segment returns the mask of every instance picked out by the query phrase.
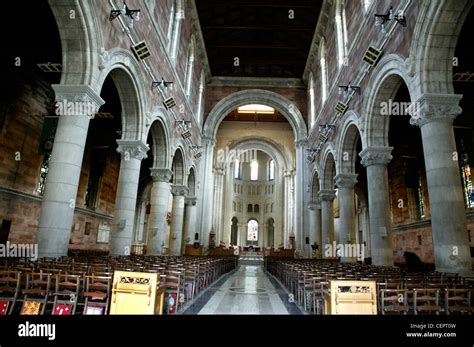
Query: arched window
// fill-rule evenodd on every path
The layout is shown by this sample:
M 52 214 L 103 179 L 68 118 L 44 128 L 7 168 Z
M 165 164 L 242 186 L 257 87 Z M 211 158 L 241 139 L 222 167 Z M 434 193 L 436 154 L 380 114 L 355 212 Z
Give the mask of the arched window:
M 205 89 L 205 75 L 204 70 L 201 70 L 198 99 L 197 113 L 196 115 L 198 124 L 201 124 L 203 111 L 203 105 Z
M 275 174 L 275 164 L 273 159 L 272 158 L 269 162 L 268 167 L 268 179 L 270 180 L 274 180 Z
M 347 43 L 347 27 L 345 11 L 345 0 L 337 0 L 336 5 L 336 11 L 335 18 L 337 38 L 338 67 L 347 64 L 347 50 L 348 52 Z
M 368 13 L 370 10 L 371 5 L 375 2 L 372 0 L 362 0 L 364 13 Z
M 250 213 L 254 212 L 253 211 L 253 207 L 252 204 L 248 204 L 247 212 Z
M 235 159 L 234 164 L 234 179 L 240 179 L 240 161 L 237 159 Z
M 169 43 L 168 48 L 169 57 L 174 61 L 176 61 L 176 59 L 179 47 L 179 42 L 181 35 L 181 24 L 184 17 L 184 11 L 183 0 L 174 0 L 172 5 L 170 23 L 168 37 L 169 38 L 168 43 Z
M 254 213 L 259 213 L 259 205 L 257 204 L 255 205 L 254 206 Z
M 191 94 L 191 88 L 194 71 L 195 52 L 195 40 L 192 36 L 189 51 L 187 64 L 186 68 L 185 83 L 185 94 L 188 98 Z
M 251 169 L 251 180 L 254 181 L 258 180 L 258 162 L 257 160 L 253 160 L 250 165 Z
M 319 51 L 320 70 L 321 78 L 321 93 L 322 105 L 324 104 L 327 98 L 328 88 L 327 66 L 326 57 L 326 44 L 324 38 L 321 41 Z
M 314 124 L 315 120 L 315 97 L 314 82 L 314 78 L 312 73 L 310 73 L 308 88 L 309 100 L 309 128 L 311 129 Z
M 251 220 L 248 222 L 247 235 L 247 241 L 257 241 L 258 239 L 258 222 L 255 220 Z

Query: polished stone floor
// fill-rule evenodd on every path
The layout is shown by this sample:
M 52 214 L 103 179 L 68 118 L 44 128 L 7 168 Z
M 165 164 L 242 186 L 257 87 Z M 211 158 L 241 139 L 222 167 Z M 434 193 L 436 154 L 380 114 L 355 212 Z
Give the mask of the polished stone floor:
M 239 265 L 238 269 L 230 274 L 225 276 L 200 296 L 183 314 L 197 314 L 201 315 L 212 314 L 236 315 L 243 314 L 283 315 L 294 314 L 302 314 L 296 305 L 290 299 L 288 293 L 271 275 L 267 274 L 261 265 Z

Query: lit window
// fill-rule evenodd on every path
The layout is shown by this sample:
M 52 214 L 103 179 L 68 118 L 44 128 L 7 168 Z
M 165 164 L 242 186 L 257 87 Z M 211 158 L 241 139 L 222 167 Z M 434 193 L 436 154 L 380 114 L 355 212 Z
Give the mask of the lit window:
M 40 175 L 36 190 L 36 191 L 39 195 L 43 195 L 44 193 L 46 179 L 48 172 L 49 168 L 49 164 L 51 156 L 51 152 L 46 152 L 44 155 L 42 164 L 40 168 Z
M 191 40 L 187 65 L 186 69 L 185 82 L 185 93 L 188 98 L 191 94 L 191 88 L 194 71 L 194 59 L 195 61 L 194 52 L 194 47 L 195 45 L 194 36 Z
M 274 176 L 275 166 L 274 161 L 272 158 L 269 162 L 268 177 L 269 180 L 274 180 Z
M 250 165 L 251 167 L 251 180 L 254 181 L 258 180 L 258 162 L 255 160 L 253 160 Z
M 258 239 L 258 222 L 255 220 L 251 220 L 248 222 L 247 241 L 257 241 Z
M 322 103 L 323 105 L 327 98 L 327 88 L 328 90 L 327 81 L 328 79 L 327 74 L 326 53 L 326 49 L 325 40 L 323 39 L 320 44 L 320 50 L 319 54 L 321 74 L 321 94 Z
M 345 0 L 338 0 L 336 6 L 336 14 L 335 18 L 337 37 L 338 66 L 340 67 L 346 63 L 347 57 L 347 29 L 345 11 Z
M 417 199 L 418 211 L 419 218 L 421 219 L 425 217 L 425 209 L 423 193 L 422 177 L 420 172 L 419 171 L 418 178 L 418 184 L 416 198 Z
M 234 163 L 234 179 L 239 179 L 240 177 L 240 161 L 236 159 Z
M 264 114 L 273 114 L 275 113 L 275 109 L 271 107 L 259 104 L 251 104 L 243 106 L 242 106 L 238 108 L 238 112 L 241 113 L 249 113 L 253 114 L 257 113 Z
M 467 208 L 474 208 L 474 190 L 471 170 L 469 162 L 469 157 L 465 149 L 464 144 L 462 139 L 461 142 L 461 158 L 460 162 L 464 196 L 465 202 Z
M 364 10 L 365 14 L 366 13 L 368 12 L 370 7 L 373 3 L 373 0 L 363 0 Z
M 312 72 L 310 75 L 309 82 L 309 92 L 308 90 L 309 96 L 309 119 L 310 117 L 309 123 L 310 129 L 314 125 L 315 119 L 315 99 L 314 80 Z

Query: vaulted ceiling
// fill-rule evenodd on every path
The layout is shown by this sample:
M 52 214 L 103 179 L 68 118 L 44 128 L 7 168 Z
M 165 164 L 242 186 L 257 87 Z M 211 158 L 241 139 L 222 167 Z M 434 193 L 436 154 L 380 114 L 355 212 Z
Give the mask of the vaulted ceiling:
M 196 0 L 200 23 L 204 38 L 211 70 L 212 76 L 267 77 L 296 78 L 302 77 L 323 0 Z

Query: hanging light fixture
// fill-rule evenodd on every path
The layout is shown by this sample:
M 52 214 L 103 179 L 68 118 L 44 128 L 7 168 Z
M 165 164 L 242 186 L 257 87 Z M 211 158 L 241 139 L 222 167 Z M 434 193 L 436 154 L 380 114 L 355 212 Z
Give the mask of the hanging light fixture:
M 133 28 L 135 20 L 137 23 L 140 19 L 140 9 L 135 9 L 131 10 L 124 1 L 122 9 L 118 10 L 111 10 L 109 18 L 109 21 L 113 21 L 113 20 L 121 15 L 128 16 L 129 18 L 129 22 L 128 24 L 129 28 Z
M 394 20 L 401 25 L 405 27 L 406 25 L 406 18 L 402 11 L 398 11 L 396 14 L 393 10 L 393 6 L 392 5 L 386 14 L 375 14 L 376 21 L 375 22 L 375 26 L 380 26 L 382 30 L 383 33 L 386 33 L 386 29 L 385 27 L 387 22 Z

